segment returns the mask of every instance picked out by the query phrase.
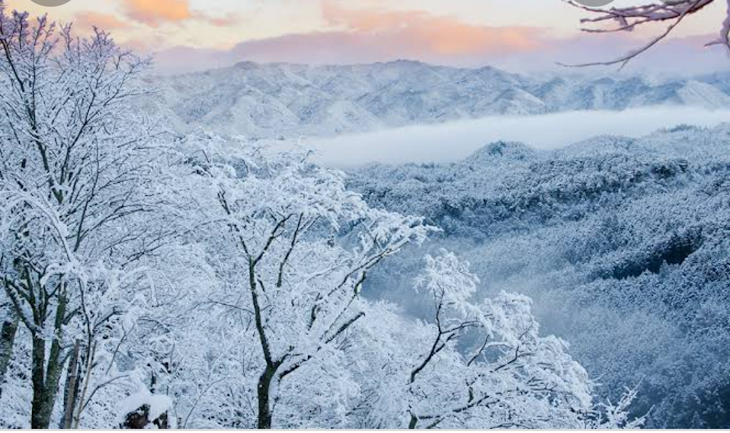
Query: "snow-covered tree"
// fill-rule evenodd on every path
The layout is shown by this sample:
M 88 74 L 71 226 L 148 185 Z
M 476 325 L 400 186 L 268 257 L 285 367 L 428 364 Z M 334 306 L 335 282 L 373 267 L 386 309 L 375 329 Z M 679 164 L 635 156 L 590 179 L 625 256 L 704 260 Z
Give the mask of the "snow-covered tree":
M 217 254 L 226 259 L 219 269 L 220 278 L 232 289 L 232 299 L 223 302 L 249 314 L 250 327 L 243 329 L 245 341 L 252 342 L 258 347 L 254 362 L 256 374 L 257 426 L 266 429 L 273 425 L 274 406 L 288 400 L 281 390 L 285 382 L 297 376 L 306 365 L 330 361 L 339 342 L 363 316 L 361 291 L 368 272 L 383 260 L 395 254 L 411 242 L 422 242 L 431 228 L 424 226 L 420 218 L 408 217 L 371 208 L 357 195 L 346 190 L 343 173 L 318 167 L 308 162 L 306 151 L 299 150 L 278 152 L 262 147 L 226 145 L 222 140 L 209 139 L 202 142 L 199 150 L 190 149 L 190 153 L 199 157 L 198 170 L 208 183 L 207 193 L 214 197 L 219 211 L 211 214 L 216 232 L 229 232 L 216 246 Z
M 538 325 L 531 313 L 530 300 L 522 296 L 502 293 L 493 299 L 476 300 L 477 278 L 468 270 L 468 264 L 460 260 L 452 253 L 442 251 L 438 257 L 427 257 L 426 269 L 417 282 L 418 292 L 432 300 L 432 308 L 428 319 L 409 324 L 384 309 L 377 321 L 386 325 L 372 325 L 379 331 L 371 342 L 374 353 L 361 352 L 360 357 L 365 358 L 367 374 L 376 377 L 371 383 L 370 404 L 372 408 L 366 416 L 370 426 L 394 428 L 577 428 L 585 426 L 592 410 L 592 385 L 585 370 L 567 354 L 567 344 L 554 337 L 540 337 Z
M 183 328 L 180 342 L 188 349 L 173 363 L 183 366 L 166 380 L 181 410 L 181 426 L 211 427 L 310 428 L 328 426 L 368 428 L 377 427 L 584 427 L 594 425 L 592 385 L 583 369 L 567 353 L 567 344 L 554 337 L 540 337 L 537 323 L 531 313 L 529 298 L 506 294 L 476 303 L 477 278 L 450 252 L 427 260 L 427 269 L 417 283 L 417 295 L 430 297 L 434 305 L 428 320 L 412 322 L 384 303 L 368 301 L 360 296 L 368 270 L 412 241 L 421 242 L 430 230 L 420 220 L 372 209 L 344 188 L 342 174 L 311 165 L 304 150 L 284 151 L 201 133 L 181 143 L 197 192 L 197 205 L 210 221 L 202 231 L 190 237 L 208 245 L 204 256 L 217 283 L 196 302 L 197 318 Z
M 59 28 L 42 16 L 33 22 L 25 12 L 6 13 L 4 2 L 0 2 L 0 201 L 0 276 L 9 310 L 5 323 L 22 322 L 32 341 L 32 428 L 49 428 L 64 367 L 68 360 L 63 426 L 77 425 L 82 411 L 96 386 L 90 381 L 104 351 L 112 349 L 118 323 L 140 299 L 129 289 L 141 279 L 137 260 L 159 247 L 167 234 L 150 214 L 165 201 L 151 185 L 157 178 L 157 153 L 150 149 L 154 140 L 151 125 L 130 107 L 133 99 L 146 91 L 136 80 L 148 62 L 118 47 L 107 33 L 97 29 L 89 39 L 74 36 L 70 26 Z M 15 338 L 15 332 L 6 332 L 3 339 L 3 355 Z

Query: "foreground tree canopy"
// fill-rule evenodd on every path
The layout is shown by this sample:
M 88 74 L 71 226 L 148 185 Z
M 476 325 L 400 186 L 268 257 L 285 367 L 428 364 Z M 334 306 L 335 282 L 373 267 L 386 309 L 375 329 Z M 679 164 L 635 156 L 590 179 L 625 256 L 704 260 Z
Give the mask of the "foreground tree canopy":
M 616 405 L 603 405 L 593 400 L 594 384 L 558 337 L 542 336 L 527 297 L 505 293 L 488 300 L 477 295 L 478 281 L 465 262 L 449 251 L 424 258 L 422 275 L 414 284 L 413 296 L 423 297 L 432 305 L 425 318 L 404 316 L 396 305 L 368 300 L 361 295 L 369 273 L 408 246 L 423 243 L 437 228 L 426 226 L 421 218 L 375 209 L 346 188 L 343 173 L 311 165 L 306 149 L 280 150 L 272 146 L 219 137 L 203 132 L 179 138 L 135 109 L 135 98 L 149 91 L 139 79 L 149 62 L 119 48 L 102 29 L 87 38 L 74 37 L 70 26 L 58 28 L 44 18 L 32 20 L 25 13 L 7 12 L 0 0 L 0 322 L 0 428 L 44 428 L 181 427 L 185 428 L 438 427 L 463 428 L 523 427 L 558 428 L 639 426 L 625 414 L 635 394 L 630 392 Z

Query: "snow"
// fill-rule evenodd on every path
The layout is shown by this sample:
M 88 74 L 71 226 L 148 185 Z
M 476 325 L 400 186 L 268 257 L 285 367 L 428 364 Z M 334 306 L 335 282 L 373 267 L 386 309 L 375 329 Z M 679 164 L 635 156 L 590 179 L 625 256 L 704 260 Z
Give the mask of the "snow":
M 370 205 L 428 216 L 426 220 L 445 229 L 426 246 L 427 253 L 443 248 L 459 252 L 482 282 L 477 293 L 487 297 L 506 289 L 528 295 L 544 332 L 553 333 L 570 342 L 570 352 L 600 383 L 597 393 L 612 402 L 621 401 L 615 390 L 640 386 L 637 411 L 649 411 L 651 428 L 723 425 L 714 418 L 715 393 L 725 388 L 730 335 L 728 331 L 728 223 L 730 216 L 727 181 L 730 164 L 730 123 L 713 128 L 683 126 L 657 131 L 640 138 L 601 135 L 557 150 L 537 150 L 520 143 L 502 142 L 487 145 L 460 162 L 435 164 L 374 165 L 351 170 L 350 187 L 366 196 Z M 405 305 L 409 313 L 420 317 L 425 306 L 402 287 L 418 274 L 411 270 L 422 261 L 423 251 L 411 250 L 371 277 L 371 297 Z
M 558 116 L 579 124 L 577 135 L 597 131 L 587 114 L 565 110 L 605 109 L 625 123 L 647 128 L 659 111 L 615 113 L 626 108 L 673 104 L 720 108 L 728 104 L 726 76 L 654 82 L 643 78 L 528 78 L 491 68 L 459 69 L 406 61 L 345 67 L 241 64 L 233 68 L 151 81 L 162 86 L 162 94 L 152 94 L 141 72 L 149 63 L 125 51 L 100 29 L 89 39 L 75 38 L 69 25 L 55 32 L 46 17 L 31 25 L 26 14 L 8 15 L 0 0 L 4 55 L 0 55 L 0 89 L 15 89 L 0 95 L 0 275 L 2 390 L 0 427 L 46 428 L 70 421 L 73 428 L 113 427 L 144 406 L 151 422 L 167 413 L 170 426 L 217 428 L 512 428 L 638 427 L 654 398 L 668 425 L 710 422 L 713 415 L 679 404 L 724 392 L 727 374 L 727 293 L 729 125 L 708 129 L 683 126 L 642 137 L 602 136 L 549 152 L 513 142 L 495 141 L 457 163 L 369 167 L 347 173 L 312 162 L 311 149 L 285 137 L 311 137 L 417 124 L 443 124 L 445 136 L 423 127 L 451 157 L 489 136 L 480 124 L 505 136 L 527 131 L 560 146 L 567 137 Z M 398 131 L 427 155 L 428 138 L 410 129 Z M 649 376 L 649 390 L 624 389 L 641 371 Z M 404 151 L 396 141 L 367 135 L 367 141 Z M 453 123 L 487 115 L 500 115 L 477 124 Z M 604 391 L 591 379 L 602 374 L 610 385 Z M 706 123 L 725 112 L 701 112 Z M 686 106 L 680 117 L 683 123 L 694 120 Z M 697 381 L 698 372 L 711 372 L 710 380 Z M 391 297 L 405 289 L 408 297 Z
M 151 423 L 165 413 L 170 411 L 173 407 L 173 402 L 171 398 L 165 395 L 154 395 L 145 389 L 137 393 L 131 395 L 120 402 L 118 411 L 119 415 L 118 422 L 123 423 L 127 415 L 136 411 L 146 405 L 149 407 L 149 416 L 148 418 Z M 175 417 L 170 416 L 169 420 L 171 420 Z
M 169 125 L 181 133 L 201 126 L 223 134 L 242 134 L 250 138 L 318 137 L 422 124 L 436 124 L 496 115 L 529 115 L 582 110 L 625 110 L 629 108 L 669 105 L 716 109 L 730 107 L 730 96 L 725 93 L 730 77 L 723 75 L 675 79 L 655 79 L 639 76 L 602 77 L 563 75 L 557 78 L 546 76 L 524 76 L 489 67 L 478 69 L 443 67 L 408 60 L 367 65 L 335 66 L 312 66 L 292 64 L 258 64 L 250 62 L 227 68 L 185 75 L 149 78 L 150 83 L 160 88 L 161 92 L 141 103 L 147 110 L 163 113 Z

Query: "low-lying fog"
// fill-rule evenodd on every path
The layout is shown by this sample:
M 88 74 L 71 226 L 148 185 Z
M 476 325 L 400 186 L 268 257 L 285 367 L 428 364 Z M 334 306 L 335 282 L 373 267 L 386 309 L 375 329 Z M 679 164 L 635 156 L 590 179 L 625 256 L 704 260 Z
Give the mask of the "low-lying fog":
M 632 109 L 620 112 L 598 111 L 585 111 L 533 116 L 498 116 L 434 125 L 405 127 L 360 134 L 344 135 L 339 137 L 307 140 L 307 144 L 318 150 L 317 161 L 325 166 L 345 168 L 376 162 L 396 164 L 400 163 L 451 162 L 461 160 L 485 144 L 496 141 L 519 141 L 539 149 L 553 149 L 563 147 L 599 135 L 621 135 L 635 137 L 646 135 L 658 129 L 684 124 L 713 127 L 723 122 L 730 122 L 730 110 L 710 110 L 698 108 L 681 108 L 663 107 Z

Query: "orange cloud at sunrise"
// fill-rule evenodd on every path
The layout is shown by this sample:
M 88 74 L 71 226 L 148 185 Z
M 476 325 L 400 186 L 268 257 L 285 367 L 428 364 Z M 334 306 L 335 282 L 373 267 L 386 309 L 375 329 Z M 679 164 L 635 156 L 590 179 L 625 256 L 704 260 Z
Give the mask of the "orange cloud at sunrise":
M 122 0 L 126 14 L 132 19 L 143 23 L 153 27 L 157 27 L 163 23 L 168 22 L 178 22 L 187 20 L 193 17 L 188 0 Z

